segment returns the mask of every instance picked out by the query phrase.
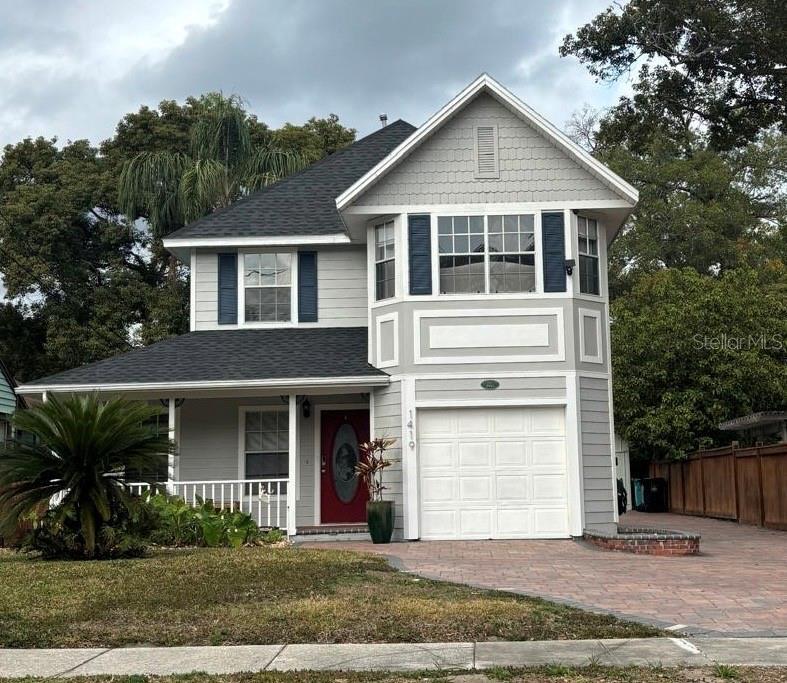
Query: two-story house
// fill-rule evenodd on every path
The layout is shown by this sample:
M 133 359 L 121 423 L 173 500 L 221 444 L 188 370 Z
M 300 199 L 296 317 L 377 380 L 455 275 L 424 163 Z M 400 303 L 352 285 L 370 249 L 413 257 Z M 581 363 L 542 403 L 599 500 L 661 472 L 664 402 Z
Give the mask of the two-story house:
M 170 234 L 164 245 L 191 267 L 191 333 L 26 384 L 19 391 L 38 400 L 54 393 L 96 392 L 162 402 L 164 421 L 179 449 L 165 475 L 171 490 L 192 501 L 198 496 L 251 511 L 261 524 L 296 529 L 359 524 L 365 521 L 365 493 L 354 472 L 359 444 L 373 435 L 396 438 L 385 494 L 395 501 L 397 536 L 406 539 L 558 538 L 581 535 L 585 528 L 609 531 L 617 524 L 606 259 L 607 247 L 637 202 L 637 192 L 489 76 L 481 75 L 418 129 L 400 119 L 308 168 Z

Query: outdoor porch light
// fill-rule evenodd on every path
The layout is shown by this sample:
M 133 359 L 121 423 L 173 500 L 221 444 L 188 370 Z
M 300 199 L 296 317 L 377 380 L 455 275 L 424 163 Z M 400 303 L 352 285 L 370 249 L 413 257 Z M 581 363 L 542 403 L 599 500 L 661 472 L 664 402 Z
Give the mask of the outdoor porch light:
M 576 264 L 574 259 L 566 259 L 565 262 L 565 267 L 567 276 L 571 276 L 573 274 L 573 270 Z

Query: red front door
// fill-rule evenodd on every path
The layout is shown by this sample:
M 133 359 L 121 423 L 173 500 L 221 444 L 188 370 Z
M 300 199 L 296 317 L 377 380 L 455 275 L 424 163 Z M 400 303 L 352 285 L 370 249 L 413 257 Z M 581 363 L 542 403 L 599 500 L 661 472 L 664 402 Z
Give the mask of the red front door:
M 360 523 L 366 521 L 365 505 L 368 498 L 368 493 L 362 481 L 355 472 L 354 468 L 360 456 L 359 444 L 369 440 L 369 410 L 330 410 L 321 412 L 321 524 L 342 523 Z

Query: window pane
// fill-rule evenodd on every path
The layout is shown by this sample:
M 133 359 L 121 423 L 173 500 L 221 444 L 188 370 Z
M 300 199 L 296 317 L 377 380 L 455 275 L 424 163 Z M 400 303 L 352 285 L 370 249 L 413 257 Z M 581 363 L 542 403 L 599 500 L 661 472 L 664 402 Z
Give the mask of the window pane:
M 469 253 L 469 236 L 467 235 L 457 234 L 454 238 L 454 249 L 455 253 L 461 254 L 465 254 Z
M 290 273 L 291 273 L 291 254 L 276 254 L 277 285 L 289 285 L 291 281 Z
M 439 253 L 451 253 L 453 250 L 453 238 L 449 235 L 440 235 L 438 238 Z
M 454 216 L 453 219 L 454 234 L 464 233 L 468 232 L 468 216 Z
M 535 250 L 535 239 L 533 233 L 523 233 L 520 237 L 520 247 L 521 251 L 526 252 L 526 251 L 531 252 Z
M 580 293 L 600 294 L 599 271 L 599 258 L 585 255 L 580 255 L 579 259 L 580 275 Z
M 246 453 L 245 464 L 246 479 L 285 478 L 288 476 L 289 458 L 287 453 Z
M 262 434 L 258 432 L 251 432 L 247 431 L 245 435 L 245 449 L 248 451 L 253 450 L 257 451 L 262 450 L 263 446 Z
M 531 292 L 535 290 L 535 257 L 531 254 L 508 254 L 490 256 L 490 292 Z
M 259 257 L 260 284 L 263 286 L 274 286 L 276 283 L 276 254 L 260 254 Z
M 450 217 L 442 216 L 438 218 L 438 234 L 441 235 L 452 234 L 452 218 Z
M 255 254 L 244 254 L 244 282 L 246 286 L 254 286 L 259 284 L 259 255 Z
M 503 236 L 500 234 L 490 234 L 488 239 L 489 251 L 490 253 L 503 252 Z
M 258 412 L 246 412 L 245 423 L 246 431 L 260 431 L 261 427 L 261 414 Z
M 471 256 L 440 256 L 440 287 L 442 293 L 477 293 L 485 291 L 484 278 L 484 257 L 479 255 Z
M 379 300 L 390 298 L 395 295 L 395 260 L 390 260 L 376 264 L 376 299 Z
M 470 232 L 479 233 L 483 234 L 484 228 L 484 221 L 483 216 L 471 216 L 469 219 L 470 223 L 469 228 Z
M 519 252 L 519 241 L 517 233 L 510 234 L 509 232 L 504 235 L 504 248 L 506 252 Z
M 514 215 L 508 215 L 504 217 L 504 232 L 509 233 L 514 233 L 518 231 L 518 217 Z
M 248 321 L 255 322 L 260 321 L 260 294 L 261 290 L 257 288 L 247 288 L 245 291 L 245 320 Z
M 491 233 L 498 232 L 502 232 L 502 216 L 497 215 L 493 215 L 488 217 L 488 231 Z
M 531 214 L 524 215 L 519 215 L 519 227 L 521 232 L 534 232 L 534 216 Z

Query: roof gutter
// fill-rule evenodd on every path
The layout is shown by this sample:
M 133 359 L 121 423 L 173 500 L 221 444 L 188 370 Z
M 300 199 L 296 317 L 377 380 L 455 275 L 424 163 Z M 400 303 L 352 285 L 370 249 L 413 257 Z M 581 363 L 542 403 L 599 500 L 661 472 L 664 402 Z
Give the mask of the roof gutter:
M 390 383 L 390 378 L 387 374 L 377 376 L 355 376 L 331 378 L 321 377 L 315 378 L 269 379 L 253 380 L 174 382 L 129 383 L 33 384 L 17 386 L 17 393 L 31 395 L 45 393 L 130 392 L 165 391 L 169 392 L 182 390 L 239 389 L 261 388 L 266 389 L 286 389 L 329 386 L 352 387 L 385 386 Z
M 261 236 L 239 237 L 228 236 L 222 237 L 204 237 L 164 238 L 163 243 L 165 248 L 170 249 L 209 247 L 285 246 L 350 244 L 351 238 L 345 233 L 337 233 L 328 235 L 280 236 Z

